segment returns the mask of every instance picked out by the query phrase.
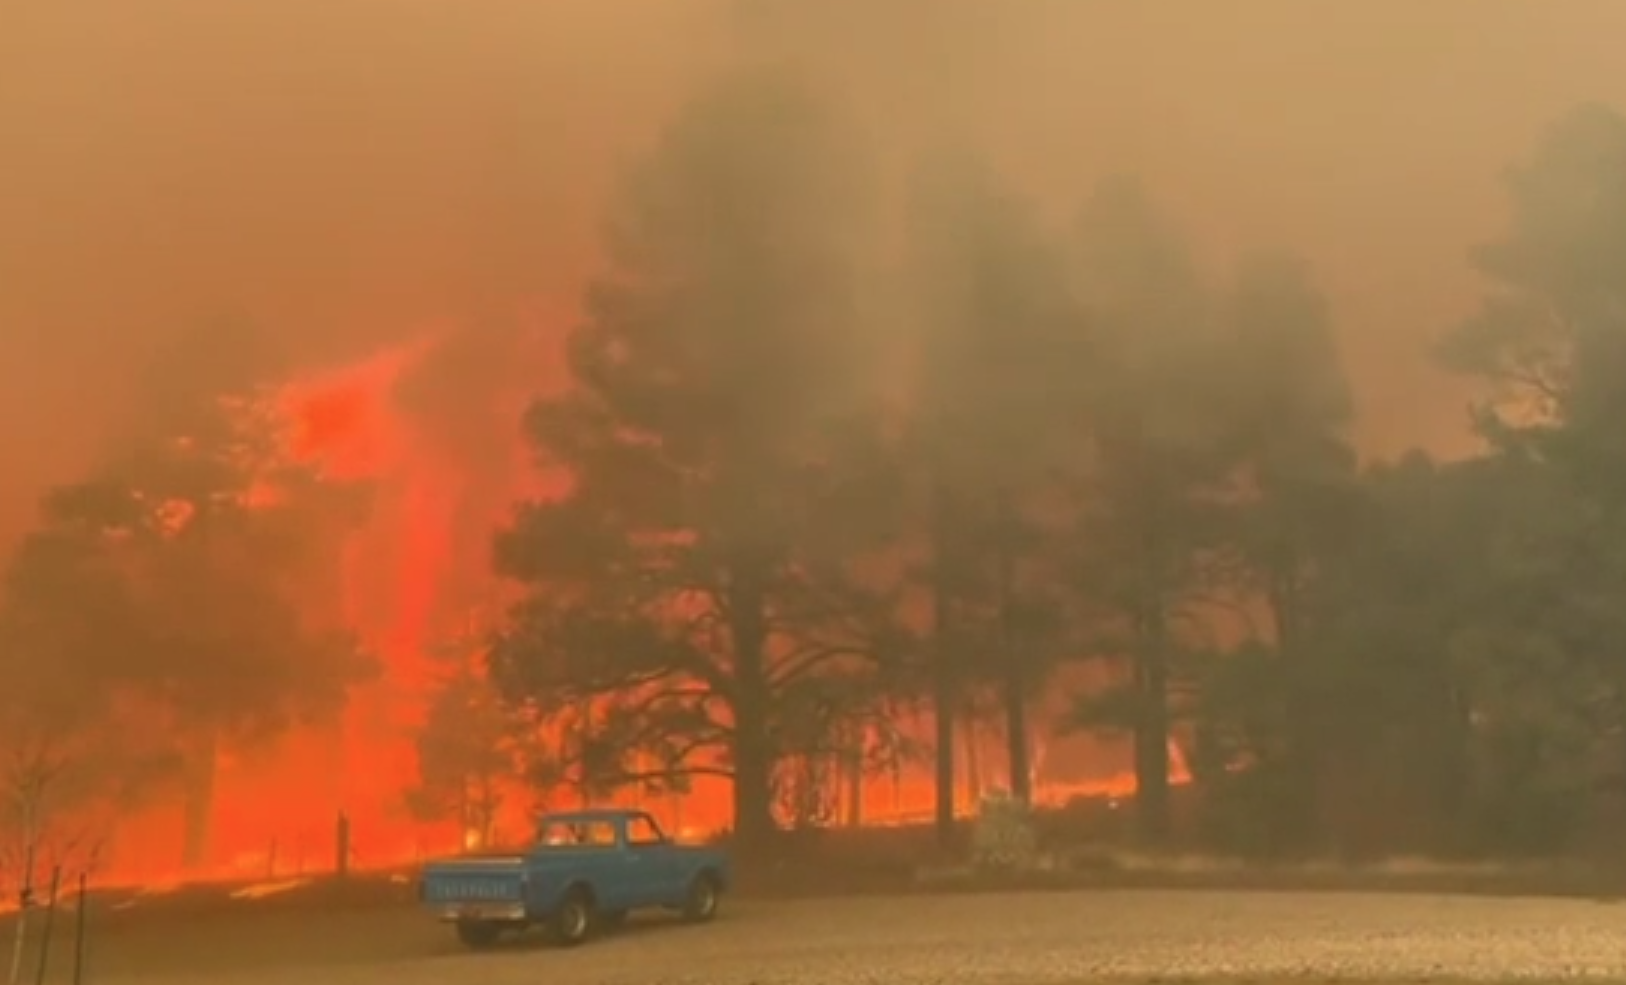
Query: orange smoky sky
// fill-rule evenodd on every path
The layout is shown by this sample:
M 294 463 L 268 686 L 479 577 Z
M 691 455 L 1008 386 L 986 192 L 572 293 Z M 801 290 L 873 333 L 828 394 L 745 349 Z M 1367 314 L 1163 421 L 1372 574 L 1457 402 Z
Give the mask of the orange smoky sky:
M 1544 123 L 1578 100 L 1626 101 L 1626 72 L 1611 41 L 1626 34 L 1626 7 L 1609 0 L 1324 4 L 1284 0 L 1189 4 L 966 0 L 268 0 L 10 0 L 0 7 L 0 443 L 5 463 L 0 528 L 14 533 L 43 485 L 69 476 L 97 451 L 136 367 L 167 333 L 225 314 L 262 324 L 296 364 L 350 359 L 441 320 L 463 320 L 544 300 L 565 313 L 590 262 L 600 205 L 613 180 L 692 86 L 733 58 L 792 58 L 824 71 L 871 111 L 880 140 L 904 146 L 947 127 L 980 138 L 1019 182 L 1061 211 L 1103 172 L 1138 170 L 1217 263 L 1247 247 L 1288 245 L 1310 254 L 1333 298 L 1358 379 L 1366 444 L 1376 451 L 1459 439 L 1463 394 L 1427 368 L 1424 341 L 1472 302 L 1464 249 L 1497 229 L 1500 172 L 1529 148 Z

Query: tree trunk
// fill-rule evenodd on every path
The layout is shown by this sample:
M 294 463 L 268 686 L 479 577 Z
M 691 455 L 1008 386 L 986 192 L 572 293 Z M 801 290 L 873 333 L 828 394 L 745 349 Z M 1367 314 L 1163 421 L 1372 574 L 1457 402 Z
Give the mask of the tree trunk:
M 1012 798 L 1025 806 L 1032 801 L 1032 785 L 1026 701 L 1028 683 L 1025 662 L 1028 656 L 1021 644 L 1014 622 L 1014 607 L 1015 582 L 1014 559 L 1007 545 L 1001 544 L 999 554 L 998 585 L 1003 673 L 1002 687 L 1010 792 Z M 1002 501 L 1001 510 L 1008 521 L 1010 507 Z
M 1133 572 L 1132 627 L 1135 635 L 1133 652 L 1134 750 L 1136 789 L 1136 824 L 1140 838 L 1153 846 L 1166 842 L 1169 832 L 1169 716 L 1167 704 L 1169 679 L 1169 597 L 1179 584 L 1183 565 L 1178 542 L 1170 542 L 1171 521 L 1180 514 L 1169 507 L 1179 501 L 1183 489 L 1169 473 L 1169 462 L 1139 436 L 1143 423 L 1137 420 L 1131 433 L 1135 436 L 1125 448 L 1129 456 L 1125 464 L 1139 493 L 1135 534 L 1140 550 L 1137 570 Z
M 853 744 L 845 758 L 847 789 L 845 822 L 848 827 L 855 828 L 861 827 L 863 819 L 863 793 L 865 775 L 864 764 L 864 730 L 858 730 Z
M 978 717 L 975 700 L 967 702 L 961 727 L 961 735 L 965 752 L 965 796 L 969 811 L 975 815 L 981 802 L 983 787 L 979 750 Z
M 1282 672 L 1293 685 L 1285 690 L 1288 705 L 1283 711 L 1283 720 L 1287 723 L 1285 772 L 1286 803 L 1281 806 L 1286 816 L 1274 818 L 1283 848 L 1307 850 L 1330 828 L 1327 822 L 1336 819 L 1336 808 L 1328 803 L 1322 783 L 1322 769 L 1327 754 L 1322 734 L 1322 709 L 1318 708 L 1319 698 L 1309 686 L 1311 678 L 1298 637 L 1298 586 L 1288 561 L 1280 561 L 1271 576 L 1268 602 L 1275 631 L 1277 655 Z
M 490 773 L 481 773 L 479 780 L 480 785 L 479 804 L 479 838 L 482 849 L 488 848 L 492 845 L 498 802 L 495 784 Z
M 590 773 L 588 758 L 588 747 L 591 739 L 593 706 L 592 698 L 584 695 L 578 702 L 575 739 L 577 747 L 578 766 L 576 772 L 576 789 L 578 804 L 581 809 L 585 810 L 591 807 L 595 792 L 594 778 Z
M 1027 712 L 1025 698 L 1026 685 L 1024 676 L 1016 662 L 1012 661 L 1005 680 L 1003 697 L 1010 790 L 1013 799 L 1024 805 L 1032 804 L 1032 770 L 1030 757 Z
M 773 832 L 771 771 L 774 763 L 768 732 L 768 708 L 770 697 L 765 660 L 766 629 L 765 594 L 760 575 L 742 564 L 734 568 L 728 609 L 733 647 L 735 693 L 733 704 L 734 835 L 746 847 L 761 847 Z
M 904 808 L 903 785 L 903 771 L 902 764 L 895 759 L 889 766 L 891 779 L 892 799 L 892 813 L 895 819 L 901 818 Z
M 951 607 L 953 602 L 950 579 L 949 545 L 951 541 L 949 495 L 940 471 L 935 477 L 934 497 L 932 581 L 933 609 L 932 697 L 935 729 L 935 832 L 939 844 L 946 848 L 953 844 L 955 832 L 955 710 L 958 704 L 957 654 L 952 635 Z
M 934 634 L 936 647 L 933 671 L 933 707 L 935 722 L 935 828 L 939 844 L 946 846 L 952 844 L 954 837 L 955 811 L 955 709 L 957 702 L 957 690 L 950 649 L 946 638 L 945 591 L 940 585 L 937 592 Z
M 218 740 L 212 732 L 206 732 L 199 740 L 193 756 L 188 761 L 183 776 L 183 868 L 189 872 L 195 872 L 208 863 L 211 851 L 213 813 L 218 765 Z
M 1169 726 L 1167 704 L 1168 673 L 1167 630 L 1161 605 L 1147 606 L 1142 620 L 1140 648 L 1136 661 L 1135 682 L 1137 709 L 1135 732 L 1135 764 L 1137 821 L 1140 835 L 1147 842 L 1157 844 L 1166 842 L 1170 829 L 1169 808 Z

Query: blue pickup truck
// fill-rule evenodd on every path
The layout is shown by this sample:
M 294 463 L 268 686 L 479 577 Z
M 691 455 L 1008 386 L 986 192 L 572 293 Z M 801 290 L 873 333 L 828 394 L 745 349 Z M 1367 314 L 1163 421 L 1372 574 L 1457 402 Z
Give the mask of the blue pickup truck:
M 674 844 L 647 813 L 634 810 L 607 809 L 548 814 L 540 819 L 533 847 L 519 852 L 467 855 L 428 863 L 421 874 L 420 901 L 443 921 L 454 925 L 459 940 L 471 948 L 490 947 L 505 933 L 541 925 L 557 943 L 571 947 L 589 939 L 595 931 L 621 923 L 632 909 L 660 908 L 677 912 L 688 922 L 705 922 L 715 916 L 721 894 L 729 888 L 730 869 L 726 855 L 717 849 Z

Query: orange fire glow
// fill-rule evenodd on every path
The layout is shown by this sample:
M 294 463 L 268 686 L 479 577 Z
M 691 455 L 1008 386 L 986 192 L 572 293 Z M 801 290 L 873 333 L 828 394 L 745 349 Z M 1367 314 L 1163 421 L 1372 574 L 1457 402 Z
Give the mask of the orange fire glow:
M 293 454 L 332 479 L 365 482 L 374 495 L 365 521 L 343 543 L 333 616 L 355 631 L 382 664 L 381 678 L 357 692 L 340 727 L 300 731 L 264 753 L 222 759 L 216 783 L 209 871 L 185 873 L 187 877 L 280 877 L 332 869 L 336 820 L 342 811 L 351 821 L 354 868 L 394 865 L 462 846 L 467 832 L 413 822 L 403 796 L 416 780 L 414 734 L 436 682 L 432 650 L 466 625 L 470 602 L 497 598 L 485 551 L 491 533 L 513 500 L 558 480 L 539 476 L 519 443 L 518 412 L 529 392 L 515 379 L 515 393 L 496 393 L 470 426 L 499 435 L 510 452 L 474 461 L 423 413 L 414 414 L 403 404 L 402 389 L 448 334 L 429 332 L 415 340 L 293 383 L 283 394 Z M 1081 739 L 1050 742 L 1035 750 L 1040 800 L 1057 803 L 1075 795 L 1127 795 L 1134 783 L 1125 770 L 1076 769 L 1125 761 L 1124 750 Z M 110 861 L 119 878 L 162 883 L 176 878 L 177 812 L 172 808 L 124 820 L 116 844 L 144 850 L 116 852 Z M 860 794 L 867 823 L 906 823 L 929 819 L 934 799 L 930 769 L 913 768 L 866 782 Z M 641 803 L 671 829 L 694 834 L 726 826 L 731 816 L 727 784 L 708 778 L 687 795 Z M 971 812 L 981 792 L 1006 785 L 999 736 L 981 734 L 961 751 L 960 811 Z M 531 809 L 525 797 L 510 797 L 498 832 L 511 835 Z M 1187 779 L 1177 756 L 1174 781 Z
M 402 797 L 417 772 L 412 734 L 432 685 L 427 655 L 455 615 L 447 611 L 448 587 L 480 579 L 484 572 L 459 561 L 469 538 L 484 540 L 497 517 L 461 513 L 465 471 L 436 444 L 419 435 L 397 399 L 401 382 L 432 350 L 438 336 L 427 332 L 422 338 L 325 373 L 311 375 L 287 387 L 282 401 L 292 426 L 291 453 L 334 480 L 367 482 L 372 497 L 366 521 L 342 544 L 333 617 L 352 629 L 381 663 L 380 679 L 356 692 L 343 722 L 337 728 L 304 730 L 287 737 L 273 749 L 220 759 L 211 827 L 211 861 L 206 872 L 186 872 L 187 878 L 323 870 L 333 867 L 336 821 L 341 812 L 349 817 L 353 834 L 353 863 L 359 867 L 399 863 L 424 851 L 423 832 L 407 818 Z M 178 847 L 176 809 L 168 806 L 122 820 L 109 864 L 121 877 L 149 881 L 173 878 L 178 851 Z

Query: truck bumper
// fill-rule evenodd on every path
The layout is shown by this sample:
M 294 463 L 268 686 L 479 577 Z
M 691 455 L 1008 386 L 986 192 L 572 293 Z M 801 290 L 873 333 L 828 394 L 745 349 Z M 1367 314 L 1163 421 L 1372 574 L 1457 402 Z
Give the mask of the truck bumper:
M 473 922 L 512 923 L 525 923 L 527 918 L 525 905 L 519 902 L 509 903 L 458 903 L 440 904 L 435 907 L 438 918 L 444 923 Z

